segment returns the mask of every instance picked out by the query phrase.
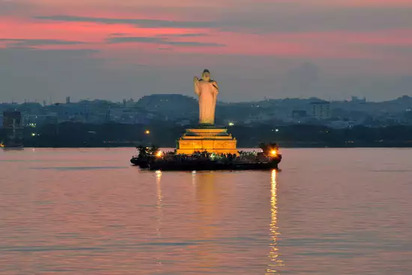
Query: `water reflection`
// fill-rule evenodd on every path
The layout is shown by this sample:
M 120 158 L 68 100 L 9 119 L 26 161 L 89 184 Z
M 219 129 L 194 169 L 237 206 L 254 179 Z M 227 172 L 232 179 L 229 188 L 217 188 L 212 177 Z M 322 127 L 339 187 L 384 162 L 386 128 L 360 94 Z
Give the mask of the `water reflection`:
M 271 221 L 270 226 L 271 242 L 269 256 L 270 262 L 266 271 L 266 274 L 270 274 L 277 273 L 279 267 L 283 266 L 283 261 L 279 257 L 279 250 L 277 246 L 277 239 L 280 234 L 278 230 L 277 221 L 277 171 L 272 169 L 271 176 Z
M 158 237 L 162 237 L 161 235 L 161 231 L 163 216 L 163 202 L 162 187 L 161 183 L 162 173 L 160 170 L 155 172 L 156 180 L 156 198 L 157 196 L 156 205 L 157 210 L 156 229 L 157 235 Z
M 157 196 L 156 205 L 157 211 L 156 228 L 157 236 L 158 238 L 162 238 L 161 230 L 162 226 L 163 216 L 163 202 L 162 187 L 161 183 L 162 175 L 162 171 L 159 170 L 155 172 L 156 182 L 156 198 Z M 158 268 L 158 272 L 162 270 L 160 269 L 163 265 L 163 263 L 161 257 L 157 256 L 155 258 L 156 264 Z
M 156 178 L 156 185 L 157 203 L 157 208 L 161 210 L 161 209 L 163 205 L 162 200 L 163 202 L 162 190 L 161 183 L 162 171 L 159 170 L 155 172 Z
M 202 270 L 206 270 L 217 265 L 218 259 L 218 255 L 213 251 L 219 250 L 214 241 L 218 236 L 218 229 L 216 225 L 219 221 L 220 217 L 217 210 L 219 192 L 217 192 L 216 187 L 217 182 L 216 181 L 215 173 L 211 172 L 192 173 L 192 183 L 195 190 L 195 196 L 197 203 L 196 216 L 198 232 L 197 238 L 203 242 L 202 248 L 196 251 L 195 256 L 197 264 L 197 269 Z

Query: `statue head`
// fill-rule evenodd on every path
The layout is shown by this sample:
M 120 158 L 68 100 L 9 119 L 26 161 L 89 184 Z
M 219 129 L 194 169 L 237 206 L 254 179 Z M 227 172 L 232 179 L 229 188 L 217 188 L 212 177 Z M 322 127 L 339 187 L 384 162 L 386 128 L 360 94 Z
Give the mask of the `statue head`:
M 202 74 L 202 79 L 205 81 L 210 81 L 211 77 L 210 76 L 210 71 L 207 69 L 205 69 Z

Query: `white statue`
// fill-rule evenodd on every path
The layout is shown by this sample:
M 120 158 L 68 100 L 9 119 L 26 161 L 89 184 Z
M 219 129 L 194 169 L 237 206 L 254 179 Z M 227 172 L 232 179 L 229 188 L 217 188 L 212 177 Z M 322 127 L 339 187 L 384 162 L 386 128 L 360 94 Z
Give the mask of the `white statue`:
M 209 70 L 205 69 L 202 74 L 202 78 L 194 77 L 194 89 L 195 93 L 199 98 L 199 124 L 203 124 L 214 125 L 215 115 L 215 111 L 217 96 L 219 92 L 218 86 L 216 81 L 211 80 Z

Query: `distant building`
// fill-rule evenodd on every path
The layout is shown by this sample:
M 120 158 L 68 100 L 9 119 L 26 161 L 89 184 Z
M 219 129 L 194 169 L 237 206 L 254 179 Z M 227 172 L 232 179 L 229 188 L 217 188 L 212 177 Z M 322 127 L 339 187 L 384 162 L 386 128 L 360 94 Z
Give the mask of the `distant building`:
M 25 115 L 24 118 L 24 126 L 28 127 L 35 128 L 41 125 L 50 124 L 57 124 L 58 122 L 58 117 L 57 113 L 53 112 L 48 112 L 45 114 L 29 115 Z
M 5 129 L 6 133 L 5 139 L 3 142 L 5 146 L 9 147 L 22 146 L 23 142 L 23 124 L 21 112 L 17 111 L 7 111 L 3 112 L 3 128 Z
M 66 96 L 66 104 L 70 104 L 71 103 L 71 99 L 69 95 L 67 98 Z
M 4 112 L 3 113 L 3 128 L 5 129 L 20 128 L 22 124 L 22 119 L 21 112 L 17 111 L 6 111 Z
M 295 119 L 299 119 L 307 117 L 307 111 L 303 110 L 293 110 L 292 113 L 292 118 Z
M 143 112 L 130 108 L 112 108 L 107 115 L 107 120 L 118 123 L 129 124 L 147 124 L 150 122 L 149 115 L 147 112 Z
M 312 115 L 315 119 L 322 120 L 330 119 L 331 117 L 330 102 L 324 101 L 318 101 L 316 102 L 312 102 L 311 105 Z
M 408 124 L 412 124 L 412 109 L 410 108 L 409 108 L 405 110 L 404 115 L 404 121 Z

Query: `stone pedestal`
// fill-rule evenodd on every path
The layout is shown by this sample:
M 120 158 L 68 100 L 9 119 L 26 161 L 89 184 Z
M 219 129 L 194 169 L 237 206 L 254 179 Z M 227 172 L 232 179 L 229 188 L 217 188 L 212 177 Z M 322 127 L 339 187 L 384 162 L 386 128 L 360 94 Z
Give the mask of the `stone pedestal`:
M 184 135 L 178 140 L 177 149 L 177 154 L 192 154 L 197 151 L 201 152 L 206 151 L 210 153 L 223 154 L 234 154 L 239 155 L 236 146 L 237 142 L 235 138 L 233 138 L 231 134 L 229 134 L 225 128 L 218 128 L 210 127 L 208 128 L 203 128 L 187 129 Z

